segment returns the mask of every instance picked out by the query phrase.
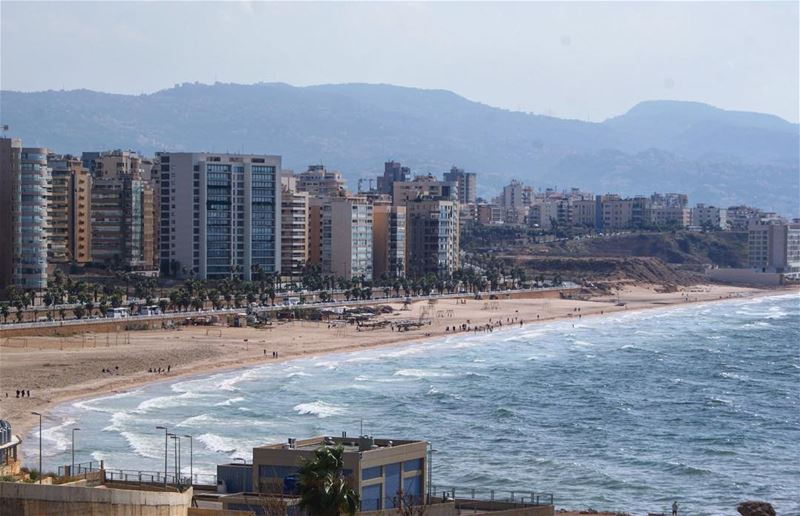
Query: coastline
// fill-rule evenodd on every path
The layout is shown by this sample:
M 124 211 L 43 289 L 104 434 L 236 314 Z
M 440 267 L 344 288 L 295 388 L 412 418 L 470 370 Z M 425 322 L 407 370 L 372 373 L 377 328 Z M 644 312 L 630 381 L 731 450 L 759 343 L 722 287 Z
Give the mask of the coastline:
M 123 374 L 106 375 L 96 374 L 87 381 L 68 381 L 69 374 L 53 377 L 52 385 L 32 394 L 30 399 L 1 398 L 0 417 L 11 420 L 13 431 L 24 439 L 34 427 L 37 419 L 29 413 L 36 410 L 47 416 L 50 410 L 67 402 L 121 393 L 143 386 L 291 360 L 306 357 L 391 347 L 434 340 L 441 337 L 459 335 L 444 329 L 467 320 L 470 326 L 481 325 L 500 319 L 505 325 L 495 327 L 494 331 L 524 326 L 592 316 L 600 316 L 739 299 L 749 299 L 797 293 L 797 289 L 756 289 L 703 284 L 672 293 L 659 293 L 650 288 L 636 286 L 627 288 L 619 295 L 595 297 L 587 301 L 553 298 L 509 299 L 488 302 L 469 299 L 465 305 L 450 299 L 437 303 L 436 310 L 451 315 L 433 319 L 432 324 L 421 330 L 400 333 L 384 330 L 357 332 L 351 326 L 344 330 L 327 328 L 325 323 L 293 322 L 268 331 L 249 328 L 194 327 L 182 331 L 168 330 L 130 332 L 132 345 L 96 347 L 100 334 L 94 336 L 95 348 L 57 349 L 52 345 L 60 339 L 49 337 L 31 337 L 26 344 L 40 345 L 39 350 L 2 348 L 1 396 L 37 368 L 76 366 L 92 374 L 105 359 L 125 364 Z M 185 349 L 173 354 L 177 362 L 168 374 L 149 374 L 143 364 L 154 355 L 153 347 L 170 352 L 162 341 L 172 339 Z M 428 303 L 417 300 L 410 311 L 386 318 L 416 319 Z M 272 358 L 266 351 L 279 348 L 279 358 Z M 219 332 L 219 338 L 209 337 L 207 332 Z M 272 339 L 254 340 L 253 335 Z M 518 318 L 514 323 L 504 323 L 511 318 Z M 618 298 L 626 306 L 616 306 Z M 214 340 L 199 345 L 198 340 Z M 87 362 L 97 362 L 94 370 Z M 52 360 L 62 360 L 61 364 L 53 364 Z M 470 336 L 474 332 L 460 332 Z

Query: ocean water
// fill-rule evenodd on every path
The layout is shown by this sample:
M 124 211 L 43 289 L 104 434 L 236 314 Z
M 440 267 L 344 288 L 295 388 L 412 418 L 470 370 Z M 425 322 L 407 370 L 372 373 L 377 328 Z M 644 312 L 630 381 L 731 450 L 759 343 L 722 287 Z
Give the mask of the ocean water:
M 165 425 L 173 431 L 194 436 L 194 473 L 215 473 L 215 465 L 239 457 L 250 459 L 253 446 L 320 434 L 357 436 L 360 431 L 382 437 L 415 438 L 433 441 L 433 484 L 440 486 L 554 494 L 557 507 L 620 509 L 637 513 L 666 510 L 677 499 L 685 514 L 734 514 L 736 503 L 750 498 L 771 501 L 780 514 L 800 514 L 800 296 L 787 295 L 751 300 L 737 300 L 534 325 L 474 336 L 461 335 L 403 347 L 317 357 L 155 384 L 125 393 L 66 404 L 53 410 L 43 433 L 46 468 L 69 463 L 70 429 L 78 425 L 76 461 L 104 459 L 110 468 L 162 470 L 164 437 L 154 426 Z M 184 471 L 188 472 L 188 442 L 182 441 Z M 34 446 L 27 446 L 30 465 L 38 460 Z

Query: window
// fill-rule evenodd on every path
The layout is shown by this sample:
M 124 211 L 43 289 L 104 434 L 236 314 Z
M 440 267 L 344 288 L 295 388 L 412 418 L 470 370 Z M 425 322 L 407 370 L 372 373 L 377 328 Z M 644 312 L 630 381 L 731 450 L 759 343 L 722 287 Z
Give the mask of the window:
M 382 470 L 381 466 L 374 466 L 376 467 L 367 468 L 362 470 L 362 480 L 368 480 L 376 478 L 382 476 Z
M 374 484 L 376 485 L 366 486 L 361 489 L 361 511 L 366 511 L 381 510 L 381 499 L 382 495 L 381 492 L 382 484 Z

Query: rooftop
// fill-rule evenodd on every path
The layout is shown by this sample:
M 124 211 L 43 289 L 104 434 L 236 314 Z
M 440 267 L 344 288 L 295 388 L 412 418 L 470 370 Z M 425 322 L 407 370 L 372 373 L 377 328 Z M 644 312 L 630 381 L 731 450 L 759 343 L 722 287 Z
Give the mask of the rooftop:
M 353 453 L 419 443 L 425 443 L 425 441 L 417 440 L 389 439 L 381 439 L 370 436 L 350 437 L 342 437 L 317 436 L 311 438 L 300 440 L 290 438 L 287 443 L 282 443 L 260 446 L 255 449 L 293 449 L 301 451 L 313 451 L 323 446 L 333 447 L 342 446 L 346 453 Z

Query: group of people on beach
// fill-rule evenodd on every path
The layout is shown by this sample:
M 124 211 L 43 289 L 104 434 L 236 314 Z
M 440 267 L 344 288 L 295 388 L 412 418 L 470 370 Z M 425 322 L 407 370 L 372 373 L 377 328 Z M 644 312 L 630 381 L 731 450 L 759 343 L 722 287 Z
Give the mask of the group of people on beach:
M 115 366 L 113 369 L 113 370 L 110 368 L 104 368 L 100 371 L 103 373 L 114 374 L 118 373 L 119 369 L 119 366 Z
M 165 368 L 160 367 L 156 368 L 150 368 L 148 369 L 148 373 L 160 374 L 165 373 L 169 373 L 171 370 L 171 365 L 169 365 Z
M 272 358 L 278 358 L 278 352 L 276 351 L 272 351 Z M 265 349 L 263 350 L 264 356 L 266 356 L 267 350 Z
M 16 398 L 30 398 L 31 394 L 30 395 L 30 390 L 16 390 Z M 8 393 L 6 393 L 6 398 L 8 398 Z

